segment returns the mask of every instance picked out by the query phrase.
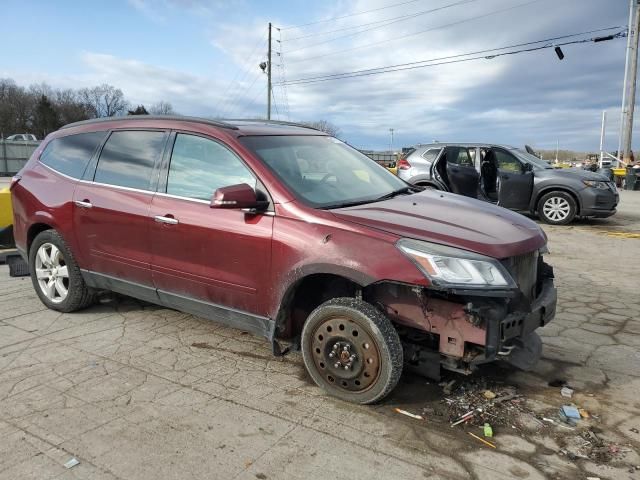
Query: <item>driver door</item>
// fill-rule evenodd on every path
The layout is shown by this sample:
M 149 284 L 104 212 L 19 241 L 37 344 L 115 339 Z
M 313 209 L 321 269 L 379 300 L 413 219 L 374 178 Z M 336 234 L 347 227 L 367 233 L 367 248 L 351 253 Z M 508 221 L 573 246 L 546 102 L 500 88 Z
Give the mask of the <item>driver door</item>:
M 496 158 L 498 173 L 498 205 L 507 208 L 515 210 L 527 210 L 529 206 L 533 188 L 533 172 L 508 151 L 500 148 L 493 148 L 492 150 Z
M 448 147 L 445 149 L 446 171 L 449 189 L 454 193 L 474 198 L 478 198 L 479 174 L 475 166 L 474 162 L 476 151 L 475 147 Z

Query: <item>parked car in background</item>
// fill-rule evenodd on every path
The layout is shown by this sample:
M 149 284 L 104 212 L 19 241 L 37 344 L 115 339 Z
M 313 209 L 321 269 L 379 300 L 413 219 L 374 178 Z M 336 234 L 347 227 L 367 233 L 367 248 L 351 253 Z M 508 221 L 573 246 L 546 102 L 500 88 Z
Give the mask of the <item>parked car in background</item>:
M 464 143 L 435 143 L 415 147 L 398 161 L 398 177 L 414 185 L 433 188 L 487 201 L 509 209 L 536 214 L 546 223 L 560 225 L 568 224 L 577 217 L 607 217 L 615 214 L 619 198 L 615 183 L 604 175 L 580 169 L 554 169 L 550 164 L 523 150 L 503 145 Z
M 68 313 L 90 305 L 99 289 L 115 291 L 210 319 L 268 338 L 276 355 L 282 354 L 281 340 L 300 350 L 312 380 L 328 392 L 349 402 L 370 403 L 382 399 L 396 386 L 405 363 L 431 377 L 439 378 L 441 368 L 469 374 L 477 365 L 499 359 L 527 369 L 538 360 L 542 345 L 535 331 L 553 319 L 557 303 L 552 270 L 542 259 L 547 250 L 545 233 L 527 217 L 473 199 L 409 186 L 377 163 L 337 139 L 315 129 L 278 122 L 256 121 L 216 121 L 183 117 L 130 116 L 74 123 L 48 136 L 12 183 L 15 241 L 29 265 L 34 289 L 45 306 Z
M 37 139 L 35 135 L 26 133 L 24 134 L 15 134 L 10 136 L 6 138 L 6 140 L 15 141 L 37 141 Z

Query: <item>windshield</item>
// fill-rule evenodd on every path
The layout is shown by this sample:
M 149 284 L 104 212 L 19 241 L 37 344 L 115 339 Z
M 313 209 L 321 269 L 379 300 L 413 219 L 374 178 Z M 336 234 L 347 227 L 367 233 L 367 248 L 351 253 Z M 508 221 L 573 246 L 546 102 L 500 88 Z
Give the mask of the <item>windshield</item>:
M 267 164 L 296 196 L 315 208 L 334 208 L 372 202 L 391 195 L 400 190 L 407 189 L 408 185 L 373 160 L 335 138 L 327 136 L 249 136 L 238 139 Z
M 533 165 L 536 169 L 554 169 L 548 162 L 537 157 L 523 150 L 517 149 L 513 149 L 512 152 L 522 160 Z

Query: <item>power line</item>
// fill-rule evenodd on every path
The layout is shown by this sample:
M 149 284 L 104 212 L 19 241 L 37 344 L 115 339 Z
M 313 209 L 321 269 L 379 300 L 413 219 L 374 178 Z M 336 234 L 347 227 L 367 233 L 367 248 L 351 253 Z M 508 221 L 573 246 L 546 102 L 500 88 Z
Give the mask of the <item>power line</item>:
M 273 103 L 276 113 L 279 121 L 280 119 L 279 108 L 278 110 L 276 99 L 273 90 L 271 91 L 271 95 L 273 99 Z
M 227 96 L 233 86 L 241 73 L 243 73 L 242 78 L 237 83 L 241 83 L 251 71 L 251 67 L 252 63 L 250 62 L 244 65 L 236 71 L 236 73 L 222 95 L 222 104 L 216 105 L 216 109 L 222 110 L 226 108 L 226 105 L 229 99 Z M 266 38 L 261 37 L 252 50 L 247 59 L 251 60 L 254 56 L 256 52 L 261 45 L 266 42 Z
M 299 85 L 366 76 L 423 68 L 441 65 L 465 62 L 483 59 L 493 59 L 502 56 L 511 55 L 570 45 L 587 43 L 592 42 L 599 42 L 616 38 L 621 38 L 626 36 L 626 29 L 615 34 L 603 37 L 596 37 L 585 39 L 569 41 L 561 43 L 547 43 L 544 45 L 523 49 L 515 50 L 507 52 L 500 52 L 498 51 L 502 50 L 524 46 L 533 45 L 558 39 L 579 36 L 587 33 L 598 32 L 621 27 L 612 27 L 614 28 L 600 29 L 580 34 L 567 35 L 558 37 L 551 39 L 523 43 L 510 46 L 484 50 L 420 61 L 375 68 L 321 76 L 303 78 L 289 81 L 287 85 Z M 499 52 L 492 55 L 479 55 L 490 52 Z M 461 57 L 472 57 L 470 58 L 459 58 Z
M 441 29 L 461 24 L 470 22 L 515 9 L 543 1 L 548 1 L 546 0 L 530 0 L 530 1 L 494 11 L 462 20 L 429 28 L 424 30 L 405 35 L 399 36 L 389 39 L 357 46 L 332 52 L 289 62 L 290 64 L 295 63 L 300 63 L 330 56 L 337 55 L 364 48 L 367 48 L 406 38 Z
M 388 25 L 384 22 L 396 23 L 396 21 L 401 21 L 413 17 L 417 17 L 429 13 L 466 3 L 470 3 L 478 0 L 464 0 L 437 8 L 418 12 L 411 14 L 407 14 L 367 23 L 337 29 L 329 31 L 313 33 L 292 38 L 284 39 L 288 42 L 316 36 L 325 35 L 358 28 L 385 23 L 382 27 Z M 335 37 L 339 39 L 344 37 Z M 362 32 L 358 32 L 354 34 L 361 33 Z M 363 31 L 368 31 L 369 29 Z
M 405 20 L 409 18 L 414 18 L 431 13 L 447 9 L 453 7 L 478 1 L 479 0 L 460 0 L 440 7 L 418 12 L 413 14 L 409 14 L 389 19 L 383 25 L 379 25 L 361 30 L 360 31 L 342 35 L 319 42 L 313 44 L 305 45 L 299 48 L 290 51 L 287 53 L 292 53 L 316 46 L 332 42 L 337 40 L 354 36 L 373 30 L 385 27 Z M 368 23 L 357 27 L 358 28 L 368 25 Z M 381 23 L 379 22 L 371 22 L 374 23 Z M 293 40 L 287 40 L 288 42 Z
M 421 0 L 409 0 L 403 2 L 392 4 L 374 9 L 354 13 L 340 16 L 332 17 L 327 19 L 310 22 L 303 24 L 296 25 L 292 26 L 288 26 L 279 28 L 281 30 L 286 30 L 294 28 L 298 28 L 316 24 L 321 23 L 325 23 L 331 21 L 337 20 L 354 16 L 357 16 L 365 14 L 407 4 L 414 3 Z

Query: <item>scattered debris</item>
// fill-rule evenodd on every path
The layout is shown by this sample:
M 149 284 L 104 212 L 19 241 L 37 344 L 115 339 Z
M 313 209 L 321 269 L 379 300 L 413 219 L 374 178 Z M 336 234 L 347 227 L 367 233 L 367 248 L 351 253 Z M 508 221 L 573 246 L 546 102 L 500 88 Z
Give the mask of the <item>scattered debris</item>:
M 493 436 L 493 430 L 490 424 L 489 423 L 485 423 L 483 429 L 484 436 L 487 438 L 492 438 Z
M 485 390 L 483 393 L 484 398 L 491 400 L 495 398 L 496 396 L 496 394 L 490 390 Z
M 398 408 L 394 408 L 395 411 L 400 414 L 416 419 L 420 420 L 424 420 L 424 417 L 419 415 L 414 414 L 404 410 Z
M 77 458 L 73 457 L 67 461 L 64 465 L 65 468 L 69 469 L 74 467 L 81 463 L 80 462 Z
M 581 415 L 577 407 L 576 407 L 572 405 L 566 405 L 562 406 L 561 411 L 564 415 L 565 416 L 570 419 L 581 419 Z
M 476 435 L 471 432 L 468 432 L 469 434 L 470 435 L 484 444 L 492 448 L 497 449 L 496 445 L 495 445 L 492 443 L 487 441 Z
M 456 382 L 456 380 L 455 379 L 448 382 L 444 382 L 439 385 L 443 387 L 443 391 L 445 395 L 450 395 L 452 392 Z
M 639 431 L 637 428 L 631 428 L 630 431 L 634 433 L 638 434 L 640 433 L 640 429 Z
M 562 387 L 560 392 L 563 397 L 568 398 L 572 398 L 573 396 L 574 390 L 571 388 L 567 386 L 563 386 L 565 387 Z
M 579 408 L 578 410 L 582 418 L 586 419 L 590 418 L 591 415 L 590 414 L 587 410 L 583 408 Z

